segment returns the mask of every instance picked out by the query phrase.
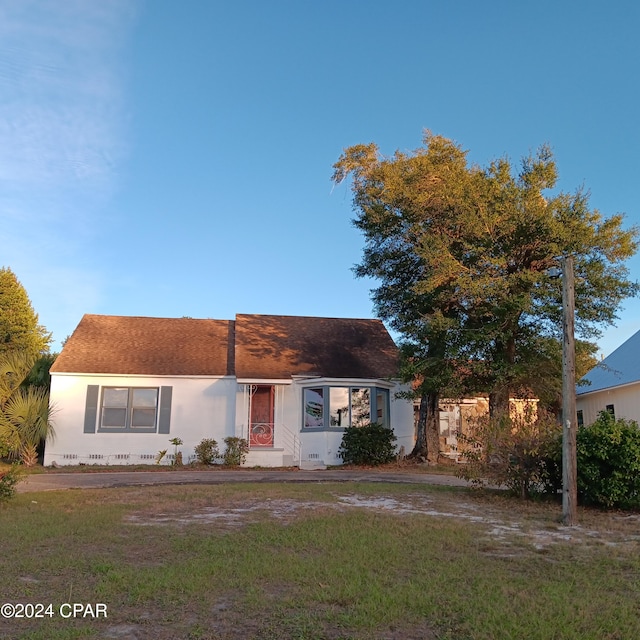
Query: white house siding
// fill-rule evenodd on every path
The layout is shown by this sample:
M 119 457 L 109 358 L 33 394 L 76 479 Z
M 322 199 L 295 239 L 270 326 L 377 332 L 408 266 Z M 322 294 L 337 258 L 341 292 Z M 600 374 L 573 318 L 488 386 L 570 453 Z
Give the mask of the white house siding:
M 59 465 L 96 464 L 152 464 L 158 452 L 166 449 L 170 455 L 174 449 L 169 440 L 176 437 L 182 438 L 184 444 L 179 447 L 185 463 L 194 456 L 194 448 L 203 438 L 214 438 L 221 445 L 225 437 L 235 435 L 235 403 L 229 401 L 235 394 L 237 385 L 233 377 L 164 377 L 83 375 L 53 374 L 51 386 L 51 403 L 54 410 L 53 422 L 57 437 L 46 445 L 44 464 L 51 465 L 54 461 Z M 100 433 L 98 424 L 95 433 L 84 433 L 85 410 L 88 385 L 108 386 L 129 387 L 172 387 L 170 433 Z
M 408 453 L 413 448 L 414 440 L 413 415 L 411 401 L 395 399 L 395 393 L 401 389 L 407 391 L 409 387 L 391 384 L 381 380 L 307 379 L 287 384 L 275 384 L 274 429 L 274 448 L 252 448 L 247 457 L 246 466 L 291 466 L 300 463 L 335 465 L 341 465 L 343 460 L 337 456 L 344 432 L 337 430 L 304 431 L 303 426 L 303 388 L 313 386 L 365 386 L 389 388 L 391 425 L 394 429 L 398 438 L 397 447 L 403 446 Z M 238 384 L 236 398 L 236 436 L 247 438 L 249 413 L 248 385 Z
M 576 399 L 576 409 L 583 412 L 584 425 L 589 425 L 596 420 L 600 412 L 606 410 L 607 405 L 614 405 L 615 418 L 622 418 L 637 421 L 640 425 L 640 381 L 625 385 L 578 395 Z
M 390 392 L 391 400 L 391 425 L 395 432 L 397 439 L 396 444 L 399 450 L 403 447 L 406 455 L 412 451 L 415 444 L 415 428 L 413 414 L 413 404 L 411 400 L 401 399 L 397 399 L 393 396 L 399 391 L 407 393 L 411 390 L 410 385 L 398 385 Z
M 51 388 L 51 402 L 55 412 L 53 419 L 57 437 L 46 445 L 44 464 L 72 465 L 83 464 L 153 464 L 158 452 L 166 449 L 169 455 L 175 450 L 168 440 L 177 437 L 184 442 L 179 448 L 186 463 L 193 459 L 195 446 L 204 438 L 214 438 L 222 451 L 224 438 L 231 436 L 248 438 L 248 398 L 244 386 L 233 377 L 166 377 L 53 374 Z M 373 386 L 389 388 L 390 422 L 397 436 L 397 445 L 409 453 L 414 443 L 413 409 L 411 401 L 395 399 L 395 393 L 404 387 L 380 381 L 322 379 L 318 381 L 276 385 L 274 420 L 274 447 L 270 449 L 254 448 L 248 454 L 246 466 L 289 466 L 304 462 L 338 465 L 342 463 L 338 455 L 343 431 L 305 431 L 302 427 L 303 388 L 316 385 Z M 88 385 L 98 385 L 101 395 L 102 387 L 172 387 L 170 433 L 100 433 L 98 412 L 95 433 L 84 433 L 87 390 Z M 171 460 L 168 455 L 162 463 L 167 464 Z

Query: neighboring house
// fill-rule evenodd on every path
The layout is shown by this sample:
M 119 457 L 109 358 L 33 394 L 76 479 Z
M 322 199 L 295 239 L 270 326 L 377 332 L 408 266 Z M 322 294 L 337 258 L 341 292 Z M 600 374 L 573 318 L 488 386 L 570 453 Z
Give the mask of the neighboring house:
M 457 399 L 441 399 L 439 405 L 439 428 L 440 456 L 458 461 L 461 453 L 466 449 L 462 437 L 459 441 L 458 436 L 471 434 L 471 427 L 478 418 L 487 414 L 489 409 L 488 398 L 480 397 Z
M 399 447 L 413 448 L 414 434 L 411 400 L 396 399 L 396 392 L 407 389 L 397 381 L 398 349 L 379 320 L 255 315 L 237 315 L 235 321 L 182 318 L 161 318 L 85 315 L 51 368 L 51 402 L 54 409 L 55 440 L 46 445 L 44 464 L 151 464 L 160 450 L 174 451 L 168 440 L 176 437 L 184 441 L 181 449 L 185 462 L 194 459 L 194 447 L 204 438 L 214 438 L 224 450 L 223 439 L 232 435 L 248 439 L 250 448 L 246 465 L 271 466 L 341 464 L 338 452 L 345 426 L 377 422 L 394 427 Z
M 584 376 L 576 391 L 577 422 L 579 426 L 593 423 L 601 411 L 608 411 L 616 417 L 634 420 L 640 423 L 640 330 Z
M 481 396 L 455 399 L 441 398 L 439 402 L 439 456 L 442 461 L 448 460 L 460 461 L 461 455 L 469 445 L 464 442 L 464 437 L 459 438 L 459 436 L 472 436 L 474 425 L 489 413 L 489 398 Z M 510 398 L 510 411 L 512 416 L 523 415 L 525 411 L 536 411 L 538 401 L 534 399 L 528 399 Z M 414 402 L 414 421 L 416 428 L 419 416 L 420 399 L 416 398 Z

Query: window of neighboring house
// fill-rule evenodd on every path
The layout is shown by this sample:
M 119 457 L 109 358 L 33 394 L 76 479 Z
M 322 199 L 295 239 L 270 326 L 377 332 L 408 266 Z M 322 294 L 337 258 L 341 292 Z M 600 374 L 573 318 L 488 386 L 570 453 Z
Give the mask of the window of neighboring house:
M 327 387 L 304 388 L 303 395 L 304 428 L 322 428 L 343 429 L 350 426 L 363 426 L 373 422 L 378 422 L 388 427 L 389 421 L 389 390 L 372 387 Z
M 606 405 L 606 411 L 611 414 L 611 415 L 615 420 L 615 411 L 613 403 L 608 405 Z
M 158 408 L 158 388 L 150 388 L 103 387 L 102 396 L 99 431 L 121 431 L 152 432 L 156 431 Z
M 580 427 L 584 426 L 584 421 L 583 410 L 578 410 L 577 413 L 577 423 L 578 427 Z

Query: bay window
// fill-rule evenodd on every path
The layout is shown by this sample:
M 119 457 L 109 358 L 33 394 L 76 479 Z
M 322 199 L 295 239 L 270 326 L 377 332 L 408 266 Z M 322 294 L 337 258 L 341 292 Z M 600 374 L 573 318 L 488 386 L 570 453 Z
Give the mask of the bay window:
M 303 428 L 308 429 L 342 429 L 352 426 L 359 427 L 375 422 L 385 426 L 389 426 L 389 390 L 376 387 L 344 386 L 321 386 L 303 389 Z

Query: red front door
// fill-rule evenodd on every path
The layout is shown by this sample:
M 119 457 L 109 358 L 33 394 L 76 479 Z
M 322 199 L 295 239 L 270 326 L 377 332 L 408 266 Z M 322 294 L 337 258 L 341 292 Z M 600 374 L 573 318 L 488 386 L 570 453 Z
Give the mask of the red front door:
M 257 385 L 251 397 L 250 414 L 250 434 L 249 443 L 250 447 L 273 447 L 274 413 L 274 386 Z

